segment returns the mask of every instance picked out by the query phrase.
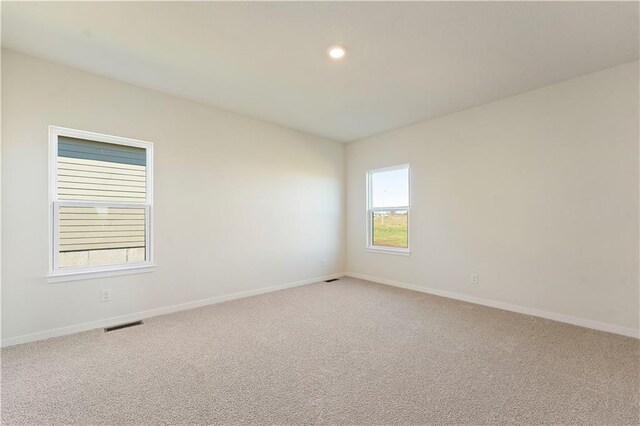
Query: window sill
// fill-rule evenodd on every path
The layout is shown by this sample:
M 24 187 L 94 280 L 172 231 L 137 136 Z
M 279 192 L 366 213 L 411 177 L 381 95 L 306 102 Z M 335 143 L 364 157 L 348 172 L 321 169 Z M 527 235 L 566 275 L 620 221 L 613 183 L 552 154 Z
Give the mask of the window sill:
M 144 265 L 121 267 L 116 269 L 100 270 L 88 270 L 51 273 L 47 277 L 47 283 L 54 283 L 71 281 L 91 279 L 116 276 L 137 274 L 155 272 L 155 264 L 146 264 Z
M 410 250 L 408 249 L 402 249 L 386 248 L 382 247 L 381 247 L 370 246 L 365 248 L 368 252 L 385 254 L 389 254 L 403 256 L 410 256 L 411 254 Z

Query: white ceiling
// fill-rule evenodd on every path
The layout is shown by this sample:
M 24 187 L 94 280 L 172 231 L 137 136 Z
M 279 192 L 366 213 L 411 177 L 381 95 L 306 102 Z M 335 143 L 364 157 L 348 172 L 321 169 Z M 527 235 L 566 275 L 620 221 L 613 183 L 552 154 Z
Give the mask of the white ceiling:
M 118 79 L 336 140 L 349 141 L 460 110 L 638 59 L 639 3 L 585 2 L 432 2 L 428 3 L 356 2 L 350 3 L 256 2 L 219 3 L 209 2 L 78 2 L 50 3 L 2 2 L 2 43 L 5 47 Z M 324 56 L 327 46 L 341 42 L 348 47 L 348 56 L 341 62 L 331 62 Z

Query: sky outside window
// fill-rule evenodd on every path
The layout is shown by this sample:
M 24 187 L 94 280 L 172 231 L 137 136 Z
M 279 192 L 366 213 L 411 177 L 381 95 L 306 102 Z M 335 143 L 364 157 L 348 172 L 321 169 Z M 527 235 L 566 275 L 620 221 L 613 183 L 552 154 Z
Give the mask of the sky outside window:
M 409 168 L 398 169 L 373 173 L 371 178 L 372 180 L 372 208 L 386 207 L 409 206 Z

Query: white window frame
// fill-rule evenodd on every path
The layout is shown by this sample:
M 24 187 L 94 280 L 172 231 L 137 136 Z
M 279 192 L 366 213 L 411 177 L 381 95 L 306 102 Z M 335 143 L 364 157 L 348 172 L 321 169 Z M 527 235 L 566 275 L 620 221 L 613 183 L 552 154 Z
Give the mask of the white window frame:
M 411 252 L 410 248 L 411 238 L 410 210 L 411 204 L 411 171 L 410 164 L 402 164 L 370 170 L 366 173 L 366 213 L 367 217 L 366 221 L 366 250 L 373 252 L 408 256 Z M 375 208 L 371 205 L 373 200 L 372 193 L 372 178 L 374 174 L 388 171 L 399 170 L 402 169 L 408 169 L 408 201 L 409 205 L 405 206 L 379 207 Z M 407 248 L 402 248 L 382 246 L 377 246 L 373 244 L 373 220 L 372 222 L 373 213 L 377 211 L 388 211 L 391 210 L 407 210 Z
M 153 246 L 153 143 L 144 141 L 54 126 L 49 126 L 49 226 L 49 267 L 48 282 L 52 283 L 57 282 L 77 280 L 151 272 L 156 268 L 153 259 L 154 252 Z M 146 197 L 144 202 L 131 202 L 76 200 L 59 200 L 57 193 L 57 176 L 58 142 L 60 136 L 76 138 L 99 142 L 141 148 L 146 149 Z M 59 207 L 70 207 L 116 207 L 145 208 L 145 261 L 133 263 L 67 268 L 58 267 L 59 247 Z

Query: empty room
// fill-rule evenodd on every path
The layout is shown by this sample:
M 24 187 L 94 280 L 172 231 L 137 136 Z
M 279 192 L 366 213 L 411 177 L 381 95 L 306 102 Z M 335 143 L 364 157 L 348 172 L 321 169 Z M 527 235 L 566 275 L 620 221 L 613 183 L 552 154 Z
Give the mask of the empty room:
M 640 425 L 640 2 L 92 2 L 1 2 L 1 328 L 0 424 L 13 425 Z

